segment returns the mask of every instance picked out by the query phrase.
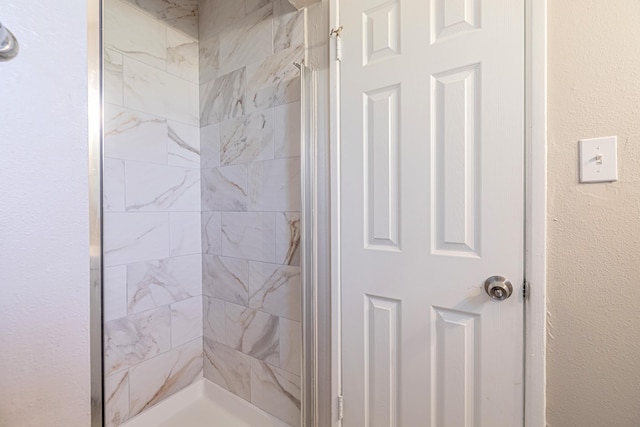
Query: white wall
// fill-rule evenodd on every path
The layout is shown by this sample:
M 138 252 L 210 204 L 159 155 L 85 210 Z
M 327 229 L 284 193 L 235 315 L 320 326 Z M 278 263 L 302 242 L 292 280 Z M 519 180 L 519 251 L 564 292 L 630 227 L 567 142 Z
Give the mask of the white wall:
M 548 198 L 549 202 L 548 233 L 548 332 L 548 425 L 555 427 L 575 426 L 588 427 L 610 426 L 635 427 L 640 426 L 640 312 L 637 305 L 640 300 L 640 150 L 640 51 L 639 2 L 635 0 L 564 0 L 549 2 Z M 608 135 L 618 135 L 619 182 L 611 184 L 578 184 L 578 139 Z
M 22 51 L 14 61 L 0 64 L 0 426 L 86 426 L 90 425 L 89 326 L 88 189 L 87 180 L 87 73 L 86 0 L 69 0 L 62 2 L 12 0 L 0 2 L 0 20 L 18 36 Z

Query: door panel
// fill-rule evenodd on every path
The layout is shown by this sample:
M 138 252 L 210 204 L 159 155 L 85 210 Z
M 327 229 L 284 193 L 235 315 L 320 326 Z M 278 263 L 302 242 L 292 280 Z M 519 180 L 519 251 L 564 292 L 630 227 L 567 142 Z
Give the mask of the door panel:
M 523 281 L 524 191 L 524 0 L 345 0 L 340 3 L 342 31 L 341 94 L 341 225 L 342 349 L 345 426 L 515 427 L 523 423 L 523 304 L 520 285 Z M 505 301 L 494 301 L 483 291 L 484 280 L 493 275 L 506 276 L 514 285 L 514 294 Z

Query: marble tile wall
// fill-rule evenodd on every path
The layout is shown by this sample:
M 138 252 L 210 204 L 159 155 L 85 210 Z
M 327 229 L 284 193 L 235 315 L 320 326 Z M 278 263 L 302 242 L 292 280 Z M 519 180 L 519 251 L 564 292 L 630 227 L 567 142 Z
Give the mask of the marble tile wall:
M 203 372 L 203 324 L 199 98 L 199 47 L 197 37 L 197 0 L 105 0 L 104 29 L 105 72 L 104 201 L 104 338 L 106 426 L 117 426 L 201 377 Z
M 199 0 L 200 147 L 201 151 L 202 261 L 204 334 L 204 373 L 205 377 L 293 426 L 298 426 L 300 414 L 301 292 L 299 243 L 300 231 L 300 75 L 293 62 L 303 59 L 303 17 L 285 0 Z M 111 67 L 118 68 L 117 57 Z

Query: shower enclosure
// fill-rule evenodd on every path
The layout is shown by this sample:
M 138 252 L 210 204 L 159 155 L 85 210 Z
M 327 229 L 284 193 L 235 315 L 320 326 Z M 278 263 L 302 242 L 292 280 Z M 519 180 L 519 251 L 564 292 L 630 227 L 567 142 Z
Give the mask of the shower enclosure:
M 305 362 L 303 367 L 303 329 L 317 313 L 314 303 L 313 215 L 308 217 L 301 228 L 301 205 L 313 206 L 314 131 L 314 116 L 300 104 L 313 102 L 314 70 L 305 67 L 305 19 L 310 11 L 296 9 L 286 0 L 102 0 L 103 115 L 102 214 L 104 426 L 117 426 L 133 422 L 177 393 L 199 386 L 246 404 L 278 425 L 298 426 L 313 397 L 309 397 L 313 379 L 314 338 L 304 335 Z

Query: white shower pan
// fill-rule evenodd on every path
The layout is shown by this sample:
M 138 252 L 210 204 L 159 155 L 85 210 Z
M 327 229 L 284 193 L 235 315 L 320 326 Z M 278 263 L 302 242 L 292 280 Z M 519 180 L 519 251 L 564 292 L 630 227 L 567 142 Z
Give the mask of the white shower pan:
M 201 379 L 146 411 L 123 424 L 121 427 L 290 427 L 289 425 L 259 409 L 241 398 L 205 379 Z

